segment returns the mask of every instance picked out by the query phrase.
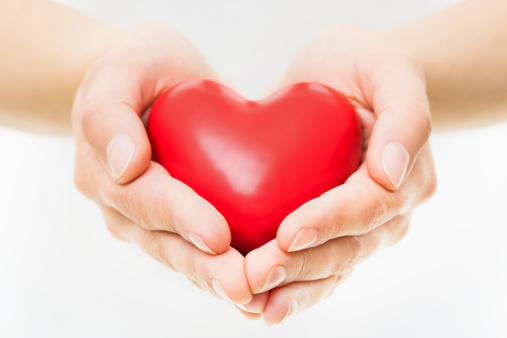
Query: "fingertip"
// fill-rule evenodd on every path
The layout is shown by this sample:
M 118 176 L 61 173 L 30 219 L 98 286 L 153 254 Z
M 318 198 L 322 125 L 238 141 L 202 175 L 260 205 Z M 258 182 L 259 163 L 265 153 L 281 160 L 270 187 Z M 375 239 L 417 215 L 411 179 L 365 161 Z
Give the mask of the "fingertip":
M 391 191 L 395 191 L 399 189 L 410 173 L 411 167 L 414 161 L 414 157 L 402 142 L 395 140 L 391 140 L 383 143 L 385 144 L 381 147 L 372 147 L 368 152 L 366 160 L 366 165 L 369 175 L 373 180 L 384 188 Z
M 263 317 L 262 316 L 262 315 L 258 313 L 252 313 L 241 308 L 241 306 L 237 305 L 236 306 L 236 307 L 243 315 L 246 318 L 253 321 L 253 320 L 257 320 Z
M 322 224 L 326 224 L 328 215 L 327 211 L 324 207 L 322 199 L 316 198 L 305 203 L 286 217 L 281 223 L 278 229 L 276 238 L 279 248 L 286 252 L 293 252 L 305 249 L 315 245 L 318 241 L 319 233 L 318 229 Z
M 245 272 L 250 289 L 253 294 L 256 294 L 257 291 L 261 289 L 263 282 L 265 278 L 265 273 L 262 264 L 259 264 L 260 259 L 260 255 L 259 253 L 260 249 L 255 249 L 247 254 L 245 257 Z
M 366 163 L 370 177 L 380 185 L 386 189 L 393 191 L 399 189 L 410 173 L 413 165 L 420 153 L 427 143 L 431 132 L 431 120 L 425 104 L 421 103 L 414 108 L 408 103 L 402 105 L 405 109 L 392 107 L 381 113 L 374 125 L 366 156 Z
M 246 275 L 250 289 L 253 294 L 259 294 L 268 291 L 285 279 L 286 275 L 285 267 L 278 265 L 273 266 L 265 263 L 270 261 L 275 262 L 280 261 L 279 256 L 281 252 L 277 245 L 276 240 L 272 240 L 272 241 L 259 248 L 252 251 L 245 256 L 245 269 Z
M 306 224 L 305 219 L 305 209 L 307 208 L 307 204 L 312 202 L 309 201 L 298 208 L 285 217 L 278 228 L 276 238 L 277 244 L 280 249 L 285 252 L 289 252 L 289 250 L 297 235 L 301 228 L 305 227 Z
M 149 168 L 151 159 L 151 147 L 146 135 L 139 135 L 136 137 L 132 137 L 125 133 L 119 133 L 114 136 L 109 143 L 106 149 L 106 158 L 109 170 L 113 178 L 117 183 L 124 184 L 130 182 L 142 174 Z
M 206 269 L 210 271 L 212 277 L 210 280 L 210 286 L 223 298 L 227 299 L 236 304 L 246 304 L 250 302 L 253 296 L 251 292 L 245 275 L 244 262 L 244 257 L 236 250 L 230 247 L 224 254 L 211 258 L 207 262 Z M 219 287 L 217 291 L 217 280 Z
M 203 251 L 217 255 L 223 254 L 230 248 L 231 240 L 231 234 L 230 229 L 226 220 L 213 206 L 209 205 L 209 209 L 213 208 L 215 210 L 210 210 L 207 215 L 203 214 L 202 220 L 198 229 L 198 234 L 194 234 L 193 238 L 190 238 L 191 242 Z M 198 243 L 203 245 L 197 245 Z
M 265 310 L 263 314 L 263 318 L 265 323 L 270 326 L 278 325 L 293 316 L 297 311 L 299 307 L 296 300 L 290 301 L 292 302 L 287 302 L 284 296 L 284 292 L 281 290 L 275 290 L 270 293 L 270 296 L 267 302 Z M 294 305 L 294 301 L 296 302 Z
M 171 213 L 170 217 L 171 223 L 175 225 L 174 231 L 178 233 L 189 242 L 202 251 L 211 254 L 218 255 L 224 253 L 230 248 L 231 238 L 231 234 L 230 229 L 226 220 L 220 212 L 210 203 L 187 185 L 177 179 L 170 177 L 170 187 L 166 188 L 168 197 L 166 203 L 170 205 Z M 159 164 L 155 164 L 161 168 L 164 168 Z
M 116 182 L 122 184 L 127 183 L 136 178 L 148 169 L 151 159 L 151 146 L 145 129 L 137 113 L 124 103 L 112 102 L 108 99 L 94 99 L 85 105 L 83 115 L 81 121 L 81 129 L 86 140 L 91 146 L 100 159 L 112 179 Z
M 188 240 L 195 246 L 202 251 L 209 254 L 214 255 L 218 255 L 204 243 L 200 236 L 194 233 L 190 232 L 188 235 Z
M 302 206 L 285 217 L 278 228 L 276 236 L 276 241 L 279 248 L 283 251 L 288 252 L 292 242 L 297 235 L 298 229 L 303 225 L 299 216 L 300 210 L 303 206 Z
M 395 189 L 399 188 L 406 176 L 410 159 L 410 155 L 406 147 L 402 143 L 393 140 L 388 143 L 384 148 L 382 152 L 381 159 L 382 168 L 385 174 Z
M 310 227 L 302 228 L 297 234 L 289 247 L 287 251 L 290 252 L 294 252 L 306 249 L 312 247 L 317 241 L 319 237 L 319 232 L 316 228 Z
M 285 252 L 289 252 L 289 249 L 291 245 L 291 238 L 296 238 L 293 234 L 294 231 L 284 228 L 283 230 L 280 226 L 277 232 L 276 239 L 276 241 L 278 246 L 281 250 Z
M 262 314 L 266 306 L 269 295 L 269 292 L 265 292 L 258 294 L 254 294 L 251 301 L 247 303 L 242 305 L 246 311 L 253 313 Z
M 395 140 L 391 140 L 384 145 L 379 156 L 375 156 L 371 150 L 367 157 L 367 164 L 368 172 L 374 181 L 389 190 L 394 191 L 399 188 L 407 176 L 411 157 L 406 147 L 400 142 Z

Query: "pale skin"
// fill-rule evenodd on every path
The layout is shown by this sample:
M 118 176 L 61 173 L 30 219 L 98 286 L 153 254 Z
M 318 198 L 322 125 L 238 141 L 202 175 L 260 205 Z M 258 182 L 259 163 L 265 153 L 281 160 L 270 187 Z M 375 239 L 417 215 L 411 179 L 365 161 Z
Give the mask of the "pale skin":
M 175 29 L 164 24 L 148 24 L 126 31 L 92 20 L 61 6 L 41 0 L 1 0 L 0 5 L 0 30 L 9 33 L 0 35 L 0 48 L 11 52 L 0 54 L 0 124 L 36 132 L 69 133 L 71 121 L 77 148 L 75 181 L 80 191 L 97 202 L 104 214 L 106 224 L 116 238 L 134 243 L 156 259 L 186 276 L 199 287 L 237 304 L 243 314 L 252 319 L 262 316 L 268 324 L 276 324 L 327 297 L 351 272 L 354 266 L 380 248 L 397 242 L 407 231 L 411 211 L 434 193 L 436 182 L 431 154 L 427 142 L 431 127 L 430 114 L 436 127 L 471 126 L 503 120 L 507 111 L 507 66 L 507 21 L 502 14 L 507 12 L 507 2 L 498 0 L 466 2 L 419 21 L 377 35 L 349 25 L 336 25 L 319 34 L 300 51 L 286 71 L 270 90 L 296 81 L 318 81 L 335 88 L 350 97 L 362 121 L 366 138 L 364 162 L 346 183 L 301 206 L 281 222 L 276 239 L 244 257 L 230 246 L 230 234 L 226 221 L 215 208 L 185 185 L 174 179 L 159 165 L 151 161 L 151 150 L 140 116 L 164 89 L 185 79 L 200 77 L 221 80 L 194 46 Z M 17 19 L 21 14 L 29 24 L 19 26 Z

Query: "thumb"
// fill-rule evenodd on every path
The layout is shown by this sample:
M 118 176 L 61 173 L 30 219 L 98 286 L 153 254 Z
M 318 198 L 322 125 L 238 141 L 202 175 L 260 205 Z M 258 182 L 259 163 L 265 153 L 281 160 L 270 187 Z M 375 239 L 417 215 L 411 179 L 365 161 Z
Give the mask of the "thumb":
M 424 77 L 416 73 L 412 65 L 409 70 L 407 67 L 398 66 L 394 69 L 389 69 L 389 74 L 379 74 L 375 80 L 373 99 L 373 109 L 377 119 L 373 128 L 366 156 L 366 164 L 371 177 L 385 188 L 391 190 L 397 190 L 409 174 L 416 159 L 428 140 L 431 130 L 431 122 L 428 99 L 426 95 Z
M 101 71 L 93 72 L 86 81 L 86 89 L 82 89 L 80 102 L 81 126 L 84 137 L 94 150 L 112 179 L 118 183 L 127 183 L 139 176 L 148 168 L 151 158 L 151 146 L 144 126 L 140 118 L 143 108 L 143 103 L 138 90 L 133 83 L 132 78 L 128 73 L 119 69 L 102 69 Z

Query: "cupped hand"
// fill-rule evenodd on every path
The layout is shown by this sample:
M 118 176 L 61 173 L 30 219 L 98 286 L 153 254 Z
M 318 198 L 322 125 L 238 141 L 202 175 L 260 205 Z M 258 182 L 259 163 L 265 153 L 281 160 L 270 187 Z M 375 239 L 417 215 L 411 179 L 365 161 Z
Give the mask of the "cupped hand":
M 249 284 L 254 294 L 268 294 L 264 310 L 264 319 L 269 324 L 275 324 L 314 304 L 331 293 L 351 272 L 355 265 L 383 246 L 393 244 L 403 237 L 408 228 L 411 211 L 435 192 L 436 180 L 431 152 L 427 143 L 431 127 L 429 107 L 426 95 L 424 75 L 416 60 L 408 53 L 377 36 L 355 26 L 337 25 L 322 32 L 307 44 L 296 57 L 283 77 L 274 85 L 273 89 L 292 82 L 311 81 L 323 83 L 343 93 L 353 104 L 361 119 L 364 133 L 364 160 L 359 169 L 343 184 L 306 203 L 285 218 L 278 229 L 277 238 L 247 255 L 245 265 Z
M 73 107 L 73 128 L 76 140 L 75 184 L 82 193 L 93 200 L 101 207 L 108 229 L 117 238 L 137 244 L 144 251 L 169 267 L 182 273 L 199 287 L 239 304 L 248 303 L 252 298 L 244 270 L 244 257 L 230 246 L 231 234 L 226 221 L 216 209 L 187 186 L 174 178 L 160 165 L 151 161 L 151 148 L 141 116 L 164 90 L 181 81 L 196 77 L 216 79 L 216 75 L 198 51 L 189 41 L 173 28 L 164 24 L 145 24 L 131 31 L 90 68 L 77 93 Z

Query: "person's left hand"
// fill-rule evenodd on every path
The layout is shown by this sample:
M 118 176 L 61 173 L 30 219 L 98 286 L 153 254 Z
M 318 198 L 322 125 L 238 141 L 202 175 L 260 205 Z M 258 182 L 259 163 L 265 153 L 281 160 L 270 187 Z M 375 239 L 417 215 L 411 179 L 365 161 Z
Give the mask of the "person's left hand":
M 320 82 L 338 90 L 350 99 L 361 119 L 365 140 L 365 159 L 359 169 L 343 184 L 306 203 L 286 217 L 279 227 L 276 239 L 246 255 L 245 267 L 250 287 L 254 294 L 269 294 L 263 311 L 264 319 L 268 324 L 276 324 L 328 296 L 351 272 L 354 266 L 380 248 L 394 243 L 401 239 L 408 229 L 410 214 L 414 208 L 432 195 L 436 188 L 436 179 L 431 152 L 427 143 L 431 127 L 429 107 L 425 91 L 425 80 L 421 68 L 411 55 L 371 33 L 349 25 L 337 25 L 318 35 L 300 52 L 275 88 L 293 82 Z

